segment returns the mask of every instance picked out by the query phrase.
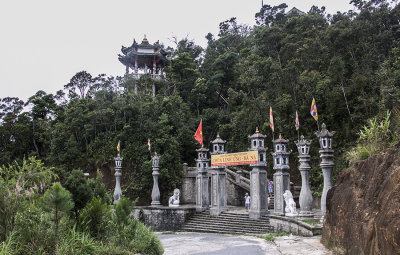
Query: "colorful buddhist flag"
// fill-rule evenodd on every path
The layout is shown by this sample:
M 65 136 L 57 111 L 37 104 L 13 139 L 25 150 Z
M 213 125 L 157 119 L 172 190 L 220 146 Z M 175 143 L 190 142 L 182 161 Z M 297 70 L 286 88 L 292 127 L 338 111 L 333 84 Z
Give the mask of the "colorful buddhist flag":
M 149 138 L 148 140 L 148 144 L 147 142 L 148 148 L 148 150 L 151 151 L 151 143 Z
M 203 144 L 203 140 L 202 125 L 202 120 L 201 118 L 200 123 L 194 135 L 194 139 L 198 141 L 201 145 Z
M 318 116 L 316 102 L 314 98 L 313 99 L 312 101 L 310 113 L 313 118 L 317 121 L 318 120 Z
M 295 123 L 296 130 L 299 130 L 299 122 L 298 113 L 296 109 Z
M 271 127 L 272 132 L 274 132 L 274 124 L 273 115 L 272 108 L 270 105 L 270 116 L 269 120 L 270 124 L 270 129 Z
M 117 151 L 120 152 L 120 139 L 117 145 Z

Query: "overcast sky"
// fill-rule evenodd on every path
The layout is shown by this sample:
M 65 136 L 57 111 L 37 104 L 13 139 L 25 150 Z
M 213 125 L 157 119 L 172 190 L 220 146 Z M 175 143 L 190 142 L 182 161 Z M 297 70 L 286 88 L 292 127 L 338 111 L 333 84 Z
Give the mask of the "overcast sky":
M 141 0 L 66 0 L 62 1 L 46 0 L 11 0 L 0 2 L 0 98 L 11 96 L 25 100 L 41 89 L 50 94 L 63 88 L 75 73 L 85 70 L 95 76 L 101 73 L 115 76 L 124 74 L 125 68 L 117 59 L 122 45 L 130 46 L 134 38 L 140 43 L 145 33 L 151 44 L 158 40 L 166 45 L 174 45 L 170 42 L 172 37 L 193 39 L 198 45 L 206 46 L 205 35 L 210 32 L 217 35 L 219 23 L 232 17 L 236 17 L 239 23 L 255 25 L 254 16 L 261 6 L 261 0 L 155 0 L 151 1 Z M 288 0 L 264 0 L 264 4 L 275 5 L 285 2 L 288 6 L 287 11 L 294 6 L 306 13 L 312 5 L 325 6 L 327 12 L 332 14 L 341 11 L 353 10 L 349 0 Z

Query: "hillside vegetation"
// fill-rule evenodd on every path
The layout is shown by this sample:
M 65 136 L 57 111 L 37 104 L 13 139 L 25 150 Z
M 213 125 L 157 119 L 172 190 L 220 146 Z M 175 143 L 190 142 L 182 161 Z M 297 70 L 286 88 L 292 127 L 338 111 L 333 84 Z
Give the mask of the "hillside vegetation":
M 204 49 L 187 38 L 177 42 L 171 54 L 171 62 L 167 70 L 166 80 L 156 81 L 157 95 L 153 100 L 150 92 L 152 81 L 147 75 L 136 81 L 128 77 L 93 76 L 85 71 L 77 73 L 66 86 L 53 95 L 40 90 L 25 102 L 17 98 L 2 98 L 0 103 L 0 165 L 20 163 L 26 158 L 34 156 L 55 169 L 63 186 L 75 168 L 95 173 L 97 169 L 106 170 L 112 167 L 118 140 L 121 140 L 121 155 L 124 159 L 123 166 L 123 193 L 134 199 L 139 196 L 143 200 L 149 200 L 152 184 L 150 156 L 146 143 L 150 137 L 153 152 L 160 154 L 161 172 L 159 181 L 162 199 L 166 200 L 168 192 L 181 185 L 182 163 L 194 164 L 195 150 L 199 145 L 192 137 L 202 117 L 203 131 L 206 145 L 215 138 L 218 131 L 222 138 L 227 140 L 227 150 L 231 152 L 246 151 L 249 146 L 248 138 L 258 126 L 262 133 L 267 135 L 266 146 L 272 148 L 272 134 L 268 124 L 270 104 L 274 113 L 276 138 L 279 133 L 291 142 L 291 180 L 296 184 L 300 184 L 296 149 L 293 141 L 298 139 L 295 127 L 295 110 L 299 112 L 301 134 L 313 140 L 311 149 L 312 163 L 311 181 L 314 193 L 320 192 L 322 184 L 322 174 L 319 168 L 318 143 L 314 134 L 318 126 L 309 113 L 312 97 L 316 99 L 320 124 L 325 123 L 329 130 L 337 131 L 334 138 L 335 160 L 334 176 L 348 165 L 347 152 L 356 145 L 360 130 L 373 118 L 378 122 L 387 116 L 386 111 L 398 112 L 400 93 L 400 7 L 386 1 L 365 1 L 353 0 L 358 12 L 351 11 L 329 15 L 323 9 L 314 6 L 304 15 L 285 15 L 286 4 L 272 7 L 265 4 L 255 16 L 258 25 L 253 27 L 243 24 L 238 24 L 235 18 L 220 22 L 218 35 L 207 34 L 208 45 Z M 268 160 L 268 174 L 273 174 L 271 160 Z M 398 130 L 388 127 L 393 135 Z M 135 84 L 139 89 L 139 93 L 134 93 Z

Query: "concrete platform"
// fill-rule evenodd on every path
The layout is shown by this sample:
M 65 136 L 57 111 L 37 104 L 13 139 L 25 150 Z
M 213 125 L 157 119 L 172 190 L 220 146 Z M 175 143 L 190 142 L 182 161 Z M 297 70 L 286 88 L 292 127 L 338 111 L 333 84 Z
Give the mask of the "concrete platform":
M 288 236 L 278 237 L 272 242 L 253 236 L 243 236 L 205 233 L 188 233 L 180 232 L 178 233 L 157 233 L 163 246 L 165 251 L 164 255 L 204 255 L 208 254 L 215 255 L 246 255 L 250 254 L 255 255 L 280 255 L 285 254 L 289 255 L 293 254 L 300 255 L 329 255 L 333 254 L 320 243 L 320 237 L 306 237 Z

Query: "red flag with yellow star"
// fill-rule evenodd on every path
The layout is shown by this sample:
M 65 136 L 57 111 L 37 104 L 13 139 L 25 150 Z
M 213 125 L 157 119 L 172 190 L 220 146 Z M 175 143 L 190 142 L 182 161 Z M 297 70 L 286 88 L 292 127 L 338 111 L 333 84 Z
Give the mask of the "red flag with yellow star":
M 197 129 L 195 134 L 194 135 L 194 139 L 198 141 L 201 145 L 203 144 L 203 140 L 202 125 L 202 120 L 201 118 L 200 123 Z

